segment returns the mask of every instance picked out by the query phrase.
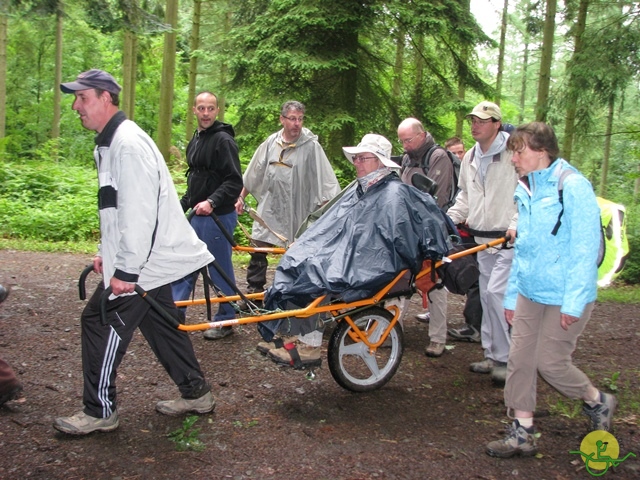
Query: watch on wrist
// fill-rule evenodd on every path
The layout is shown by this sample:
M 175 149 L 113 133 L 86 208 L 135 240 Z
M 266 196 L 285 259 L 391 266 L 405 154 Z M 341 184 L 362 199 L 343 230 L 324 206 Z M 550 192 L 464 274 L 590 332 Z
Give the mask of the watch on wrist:
M 212 209 L 215 209 L 215 205 L 213 201 L 211 199 L 207 199 L 207 201 L 210 205 Z

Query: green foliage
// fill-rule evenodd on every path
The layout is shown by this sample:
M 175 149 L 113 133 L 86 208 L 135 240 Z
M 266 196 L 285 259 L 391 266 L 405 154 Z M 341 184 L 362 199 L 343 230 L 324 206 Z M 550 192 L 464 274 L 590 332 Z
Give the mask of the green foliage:
M 194 428 L 194 424 L 198 421 L 199 417 L 196 415 L 191 415 L 186 417 L 181 427 L 168 434 L 168 438 L 175 443 L 175 447 L 177 451 L 185 451 L 190 450 L 199 452 L 204 450 L 206 448 L 206 444 L 200 440 L 199 436 L 200 428 Z
M 610 377 L 604 377 L 603 382 L 606 388 L 610 391 L 615 393 L 618 389 L 618 382 L 620 375 L 621 372 L 617 371 L 618 372 L 613 372 Z
M 0 161 L 0 230 L 4 238 L 15 238 L 44 240 L 56 242 L 61 241 L 84 241 L 97 239 L 99 230 L 96 203 L 97 184 L 94 171 L 90 168 L 43 160 L 29 160 L 21 162 Z
M 610 302 L 624 304 L 635 304 L 640 303 L 640 285 L 636 284 L 632 285 L 628 285 L 618 282 L 611 286 L 604 288 L 598 289 L 597 296 L 598 294 L 597 300 L 600 302 Z

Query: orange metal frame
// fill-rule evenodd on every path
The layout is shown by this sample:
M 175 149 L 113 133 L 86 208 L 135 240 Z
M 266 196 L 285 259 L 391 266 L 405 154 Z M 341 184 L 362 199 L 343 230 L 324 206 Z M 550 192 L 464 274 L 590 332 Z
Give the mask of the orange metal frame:
M 354 310 L 379 304 L 402 278 L 408 270 L 403 270 L 389 283 L 372 297 L 352 302 L 339 302 L 322 305 L 327 295 L 317 298 L 304 308 L 281 311 L 276 311 L 227 320 L 186 325 L 180 324 L 177 328 L 184 331 L 196 331 L 229 326 L 242 325 L 280 319 L 289 317 L 306 318 L 317 314 L 329 312 L 334 318 L 347 321 L 352 329 L 352 338 L 361 340 L 373 351 L 383 343 L 397 322 L 400 316 L 400 310 L 395 304 L 384 307 L 393 314 L 393 318 L 378 342 L 374 344 L 370 343 L 366 333 L 357 327 L 348 314 Z M 508 241 L 508 236 L 451 255 L 446 258 L 452 261 L 458 258 L 500 245 Z M 209 299 L 211 303 L 220 303 L 237 302 L 243 299 L 238 295 L 213 298 Z M 176 302 L 176 306 L 181 307 L 206 304 L 206 299 L 195 299 Z M 442 260 L 433 265 L 423 269 L 416 276 L 416 280 L 430 273 L 433 268 L 437 268 L 443 264 Z M 264 299 L 264 293 L 244 294 L 248 300 L 260 300 Z M 252 247 L 236 247 L 236 249 L 249 249 L 244 251 L 262 251 Z M 272 254 L 274 249 L 266 249 Z

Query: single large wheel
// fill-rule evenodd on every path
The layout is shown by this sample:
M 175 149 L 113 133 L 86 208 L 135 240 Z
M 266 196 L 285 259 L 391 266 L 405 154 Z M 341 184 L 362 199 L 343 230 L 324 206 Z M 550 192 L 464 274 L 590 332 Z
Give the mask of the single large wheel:
M 363 392 L 370 391 L 380 388 L 392 378 L 399 366 L 403 352 L 403 333 L 400 324 L 396 323 L 383 344 L 372 353 L 369 348 L 358 336 L 346 320 L 340 320 L 330 339 L 328 347 L 328 364 L 332 375 L 338 384 L 344 388 L 356 392 Z M 355 324 L 367 336 L 370 343 L 377 343 L 390 324 L 394 316 L 388 311 L 379 307 L 372 307 L 349 316 Z

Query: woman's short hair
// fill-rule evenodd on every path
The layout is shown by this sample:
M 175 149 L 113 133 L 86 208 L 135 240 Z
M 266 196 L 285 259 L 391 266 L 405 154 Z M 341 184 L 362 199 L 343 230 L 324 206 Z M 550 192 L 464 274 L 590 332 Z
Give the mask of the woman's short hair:
M 511 134 L 507 142 L 507 149 L 510 151 L 520 151 L 527 147 L 532 150 L 538 152 L 545 151 L 553 162 L 559 157 L 559 149 L 556 135 L 552 127 L 542 122 L 531 122 L 531 123 L 520 125 Z

